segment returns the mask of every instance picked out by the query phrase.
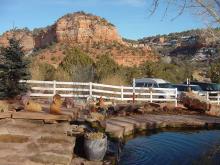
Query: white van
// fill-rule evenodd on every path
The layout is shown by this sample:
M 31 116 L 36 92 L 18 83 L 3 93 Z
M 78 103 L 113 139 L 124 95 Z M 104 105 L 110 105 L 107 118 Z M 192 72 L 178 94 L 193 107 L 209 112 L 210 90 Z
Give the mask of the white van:
M 154 88 L 173 88 L 172 84 L 169 82 L 165 80 L 156 78 L 142 78 L 138 79 L 134 79 L 134 82 L 133 82 L 136 88 L 137 87 Z M 157 93 L 163 93 L 166 95 L 158 95 L 154 97 L 162 98 L 171 99 L 169 98 L 174 98 L 174 94 L 175 94 L 173 90 L 173 92 L 166 90 L 161 90 L 163 89 L 155 91 Z
M 151 88 L 149 87 L 154 88 L 172 88 L 172 84 L 169 82 L 162 79 L 154 78 L 142 78 L 138 79 L 134 79 L 135 87 L 144 87 Z

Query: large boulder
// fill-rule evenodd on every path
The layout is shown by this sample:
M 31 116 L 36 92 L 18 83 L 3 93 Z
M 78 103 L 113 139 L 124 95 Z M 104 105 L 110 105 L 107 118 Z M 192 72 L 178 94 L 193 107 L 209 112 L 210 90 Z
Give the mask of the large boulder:
M 211 107 L 211 106 L 210 102 L 205 99 L 207 98 L 198 95 L 194 93 L 190 92 L 187 92 L 183 94 L 182 99 L 183 105 L 189 109 L 189 110 L 204 111 L 202 112 L 209 111 Z

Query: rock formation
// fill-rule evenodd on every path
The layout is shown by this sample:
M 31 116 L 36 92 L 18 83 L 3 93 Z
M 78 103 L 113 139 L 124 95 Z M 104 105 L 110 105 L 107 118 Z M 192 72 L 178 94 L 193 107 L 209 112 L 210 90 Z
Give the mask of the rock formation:
M 122 39 L 117 32 L 116 28 L 110 23 L 106 20 L 100 17 L 89 14 L 86 14 L 82 12 L 78 12 L 73 14 L 68 14 L 59 19 L 56 23 L 56 33 L 58 42 L 65 40 L 65 37 L 71 38 L 74 41 L 78 43 L 83 43 L 102 42 L 108 42 L 115 41 L 121 43 L 123 42 Z
M 40 59 L 44 62 L 49 63 L 57 67 L 65 55 L 62 46 L 63 45 L 71 44 L 69 46 L 79 47 L 89 55 L 95 60 L 101 55 L 106 54 L 110 54 L 115 61 L 120 65 L 128 66 L 139 65 L 144 62 L 148 60 L 153 61 L 157 61 L 157 57 L 152 53 L 151 49 L 146 46 L 140 47 L 136 47 L 131 45 L 125 41 L 123 41 L 121 36 L 119 35 L 115 26 L 103 18 L 91 14 L 87 14 L 83 12 L 76 12 L 78 13 L 69 14 L 65 15 L 56 21 L 53 25 L 42 28 L 34 29 L 32 32 L 27 29 L 23 29 L 12 31 L 8 31 L 3 34 L 0 38 L 0 46 L 8 46 L 8 41 L 14 34 L 17 39 L 20 39 L 25 51 L 28 52 L 34 50 L 36 54 L 38 54 Z M 42 51 L 36 51 L 41 48 L 46 48 Z M 51 45 L 56 45 L 53 47 L 48 47 Z M 51 58 L 56 58 L 56 60 L 51 60 Z
M 35 48 L 39 49 L 40 48 L 45 48 L 54 42 L 58 41 L 55 39 L 57 38 L 56 35 L 56 26 L 54 25 L 50 26 L 49 28 L 43 29 L 38 32 L 38 34 L 34 34 L 34 36 Z
M 13 37 L 13 35 L 14 35 L 16 39 L 21 40 L 21 45 L 22 45 L 24 50 L 27 51 L 31 50 L 33 49 L 35 45 L 34 43 L 34 39 L 32 34 L 31 31 L 26 30 L 22 29 L 20 30 L 9 31 L 5 32 L 1 37 L 0 35 L 0 45 L 4 46 L 5 47 L 9 45 L 9 39 Z

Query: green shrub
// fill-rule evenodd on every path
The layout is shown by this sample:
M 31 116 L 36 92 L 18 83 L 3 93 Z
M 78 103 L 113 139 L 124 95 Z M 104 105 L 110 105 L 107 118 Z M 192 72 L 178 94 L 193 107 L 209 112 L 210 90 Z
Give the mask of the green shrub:
M 69 75 L 73 80 L 74 81 L 93 81 L 94 79 L 94 63 L 93 61 L 88 55 L 77 48 L 70 48 L 65 51 L 65 55 L 66 55 L 59 67 L 64 71 L 68 73 Z
M 220 61 L 218 61 L 212 64 L 211 65 L 209 71 L 209 76 L 212 82 L 216 83 L 220 83 Z
M 105 84 L 111 85 L 115 85 L 122 86 L 120 85 L 127 86 L 131 84 L 127 82 L 125 78 L 124 76 L 123 78 L 123 76 L 119 74 L 114 74 L 116 75 L 109 75 L 104 78 L 100 81 L 100 83 Z
M 32 77 L 33 80 L 53 80 L 54 78 L 55 71 L 56 71 L 54 67 L 51 65 L 47 63 L 43 62 L 43 63 L 39 60 L 36 58 L 32 58 L 32 64 L 30 68 L 30 70 Z
M 119 71 L 119 67 L 116 63 L 110 56 L 111 55 L 106 54 L 105 55 L 101 55 L 101 56 L 98 60 L 95 65 L 96 67 L 95 71 L 96 75 L 96 79 L 99 81 L 106 78 L 109 75 L 114 74 Z

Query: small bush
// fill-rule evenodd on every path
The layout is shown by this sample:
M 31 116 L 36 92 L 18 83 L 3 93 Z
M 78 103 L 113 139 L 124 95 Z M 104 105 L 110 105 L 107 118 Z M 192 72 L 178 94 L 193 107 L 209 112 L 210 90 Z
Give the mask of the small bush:
M 32 74 L 32 79 L 37 80 L 52 80 L 54 79 L 55 69 L 53 66 L 47 63 L 43 63 L 38 60 L 35 58 L 32 59 L 32 64 L 30 68 L 31 76 Z
M 120 75 L 110 75 L 100 81 L 100 83 L 104 84 L 113 85 L 117 85 L 122 86 L 120 85 L 126 86 L 130 84 L 125 80 L 127 79 Z

